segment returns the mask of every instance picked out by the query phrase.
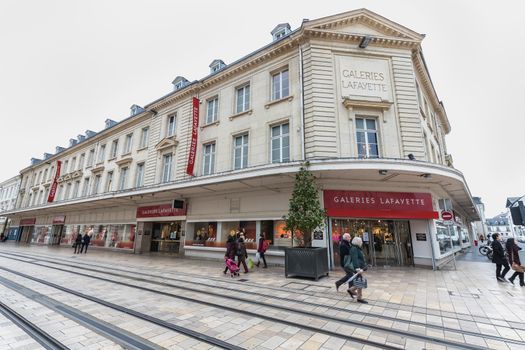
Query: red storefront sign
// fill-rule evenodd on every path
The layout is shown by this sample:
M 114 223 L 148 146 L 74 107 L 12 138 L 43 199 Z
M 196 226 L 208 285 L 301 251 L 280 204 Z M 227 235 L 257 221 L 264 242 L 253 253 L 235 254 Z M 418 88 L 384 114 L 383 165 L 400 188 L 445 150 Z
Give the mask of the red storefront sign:
M 192 105 L 192 128 L 190 148 L 188 157 L 188 161 L 186 173 L 193 176 L 195 160 L 196 156 L 197 140 L 198 133 L 199 113 L 199 99 L 193 97 Z
M 186 216 L 186 207 L 182 208 L 173 208 L 171 204 L 164 204 L 166 205 L 149 206 L 141 207 L 137 208 L 136 218 L 149 218 L 160 217 L 181 216 Z
M 56 216 L 53 218 L 53 222 L 51 223 L 56 224 L 64 224 L 65 222 L 65 217 L 66 219 L 65 215 L 60 215 L 62 216 Z
M 324 203 L 328 216 L 333 217 L 374 218 L 403 219 L 439 219 L 439 213 L 433 210 L 431 194 L 425 193 L 384 192 L 357 191 L 323 190 Z
M 35 225 L 36 221 L 36 218 L 27 218 L 25 219 L 21 219 L 19 225 L 22 226 L 31 226 Z
M 47 201 L 48 202 L 50 203 L 54 201 L 55 196 L 58 184 L 58 180 L 60 176 L 61 164 L 62 162 L 58 160 L 57 161 L 56 173 L 49 193 L 49 195 Z

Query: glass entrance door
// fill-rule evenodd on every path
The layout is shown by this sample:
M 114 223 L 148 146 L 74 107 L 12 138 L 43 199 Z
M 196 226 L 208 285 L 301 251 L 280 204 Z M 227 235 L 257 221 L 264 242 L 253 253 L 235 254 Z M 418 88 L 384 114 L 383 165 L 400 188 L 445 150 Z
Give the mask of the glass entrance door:
M 334 266 L 340 266 L 340 261 L 339 252 L 340 242 L 344 233 L 348 233 L 353 237 L 358 236 L 362 238 L 363 242 L 363 252 L 367 263 L 374 266 L 405 266 L 413 264 L 412 244 L 411 243 L 410 226 L 408 221 L 357 219 L 331 219 L 331 231 L 333 250 Z

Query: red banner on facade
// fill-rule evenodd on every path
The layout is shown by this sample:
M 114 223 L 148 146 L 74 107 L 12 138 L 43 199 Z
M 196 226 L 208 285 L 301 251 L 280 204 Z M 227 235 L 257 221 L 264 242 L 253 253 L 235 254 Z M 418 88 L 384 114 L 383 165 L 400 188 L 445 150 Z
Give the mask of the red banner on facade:
M 60 176 L 61 164 L 62 162 L 58 160 L 57 161 L 56 172 L 48 197 L 47 202 L 50 203 L 54 201 L 55 196 L 58 184 L 58 180 Z
M 193 176 L 197 145 L 198 128 L 199 120 L 199 99 L 193 97 L 192 110 L 192 128 L 190 148 L 188 157 L 188 161 L 186 173 L 189 175 Z
M 21 219 L 19 225 L 22 226 L 31 226 L 35 225 L 36 221 L 36 218 L 28 218 L 24 219 Z
M 382 192 L 357 191 L 323 190 L 324 203 L 328 216 L 333 217 L 368 218 L 409 219 L 435 219 L 439 218 L 439 213 L 433 210 L 432 199 L 431 195 L 427 193 Z
M 137 209 L 136 218 L 149 218 L 160 217 L 181 216 L 186 216 L 186 207 L 180 208 L 173 208 L 171 204 L 162 205 L 139 207 Z

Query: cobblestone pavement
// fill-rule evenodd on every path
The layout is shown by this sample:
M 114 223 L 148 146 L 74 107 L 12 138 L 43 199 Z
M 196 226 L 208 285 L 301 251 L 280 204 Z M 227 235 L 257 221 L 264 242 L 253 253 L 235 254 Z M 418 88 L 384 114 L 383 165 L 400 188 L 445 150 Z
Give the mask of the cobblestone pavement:
M 456 271 L 452 264 L 439 271 L 411 268 L 375 268 L 366 273 L 370 287 L 363 292 L 370 304 L 358 304 L 350 298 L 343 287 L 336 293 L 334 282 L 343 275 L 339 270 L 316 282 L 308 279 L 284 278 L 283 267 L 257 268 L 234 279 L 222 273 L 223 262 L 184 259 L 160 255 L 137 255 L 104 251 L 94 249 L 83 255 L 73 255 L 71 249 L 55 247 L 21 246 L 3 243 L 0 247 L 0 300 L 70 349 L 116 349 L 120 348 L 155 349 L 216 349 L 220 348 L 283 349 L 525 349 L 525 288 L 497 282 L 494 276 L 494 266 L 474 249 L 456 260 Z M 35 349 L 43 347 L 5 316 L 0 313 L 0 349 Z M 209 338 L 199 338 L 200 333 Z

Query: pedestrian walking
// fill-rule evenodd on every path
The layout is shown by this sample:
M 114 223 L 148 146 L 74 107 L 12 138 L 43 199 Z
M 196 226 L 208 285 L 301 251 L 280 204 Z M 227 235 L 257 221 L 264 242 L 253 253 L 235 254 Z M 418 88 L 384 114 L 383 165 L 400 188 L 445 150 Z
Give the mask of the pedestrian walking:
M 493 241 L 491 247 L 493 251 L 493 255 L 492 262 L 496 264 L 496 277 L 498 281 L 503 282 L 507 282 L 505 275 L 509 272 L 510 268 L 508 261 L 505 255 L 505 251 L 501 242 L 502 238 L 497 232 L 492 235 Z M 500 270 L 504 267 L 503 271 Z
M 521 287 L 525 287 L 525 283 L 524 278 L 525 269 L 522 265 L 519 258 L 519 251 L 521 248 L 516 243 L 514 238 L 508 238 L 506 244 L 506 248 L 510 263 L 511 267 L 514 271 L 513 275 L 508 280 L 513 284 L 516 277 L 519 277 L 520 285 Z
M 244 235 L 241 230 L 241 232 L 237 241 L 237 249 L 236 254 L 238 261 L 237 265 L 240 267 L 242 263 L 242 265 L 244 269 L 244 273 L 248 273 L 249 271 L 248 267 L 246 263 L 247 256 L 247 252 L 244 240 L 245 239 Z
M 482 245 L 484 242 L 484 236 L 482 233 L 479 237 L 479 239 Z
M 260 265 L 261 260 L 262 260 L 264 264 L 263 268 L 267 268 L 267 263 L 265 257 L 265 253 L 268 248 L 268 243 L 266 239 L 266 233 L 262 232 L 259 239 L 257 251 L 259 257 L 257 262 L 256 265 L 258 268 Z
M 91 236 L 90 233 L 92 233 L 92 230 L 88 231 L 90 232 L 85 233 L 83 237 L 82 238 L 82 242 L 80 252 L 81 253 L 85 252 L 83 253 L 87 254 L 87 250 L 90 243 Z
M 351 235 L 348 233 L 344 233 L 341 240 L 339 250 L 340 260 L 340 264 L 343 269 L 346 273 L 344 277 L 335 282 L 336 289 L 338 292 L 339 287 L 343 284 L 347 282 L 354 273 L 354 270 L 347 266 L 345 269 L 345 257 L 348 264 L 348 262 L 351 244 L 350 243 L 351 239 Z
M 235 260 L 236 250 L 236 234 L 235 230 L 231 230 L 227 239 L 226 246 L 225 261 L 229 260 L 227 259 Z M 226 274 L 228 270 L 228 266 L 226 266 L 224 270 L 224 274 Z
M 76 254 L 80 253 L 82 242 L 82 237 L 81 233 L 78 233 L 76 237 L 75 241 L 73 245 L 74 247 L 74 254 Z
M 366 265 L 362 248 L 363 240 L 359 237 L 354 237 L 351 242 L 351 245 L 349 255 L 354 269 L 354 273 L 359 275 L 356 279 L 352 281 L 352 284 L 348 290 L 348 292 L 353 299 L 357 295 L 357 302 L 361 303 L 368 304 L 368 302 L 362 298 L 362 289 L 366 287 L 366 280 L 363 276 L 364 269 L 366 268 Z

